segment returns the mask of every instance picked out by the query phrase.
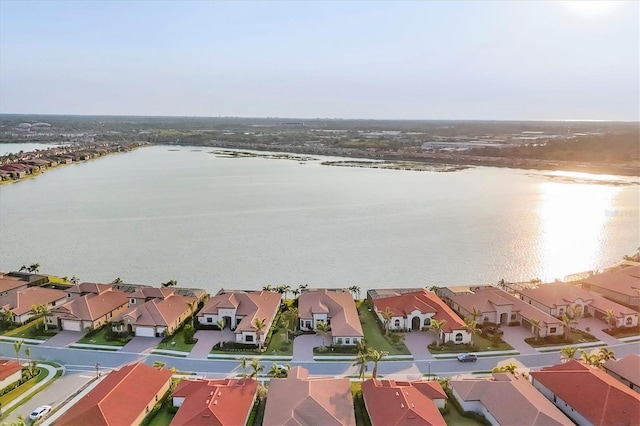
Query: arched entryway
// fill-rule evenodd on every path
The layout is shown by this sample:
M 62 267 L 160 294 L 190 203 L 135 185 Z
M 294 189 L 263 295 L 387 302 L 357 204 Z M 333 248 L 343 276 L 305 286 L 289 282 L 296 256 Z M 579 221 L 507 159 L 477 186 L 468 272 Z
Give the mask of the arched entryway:
M 224 328 L 226 328 L 231 329 L 232 325 L 231 324 L 231 317 L 227 316 L 225 316 L 223 317 L 224 323 Z
M 419 331 L 421 328 L 421 321 L 419 317 L 415 316 L 412 318 L 411 325 L 412 325 L 411 327 L 412 331 Z

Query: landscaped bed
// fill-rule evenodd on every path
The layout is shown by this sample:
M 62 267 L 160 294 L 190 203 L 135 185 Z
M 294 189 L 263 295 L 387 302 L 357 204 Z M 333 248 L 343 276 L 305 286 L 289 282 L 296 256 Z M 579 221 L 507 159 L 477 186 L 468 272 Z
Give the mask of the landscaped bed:
M 611 329 L 604 329 L 603 331 L 608 334 L 614 337 L 619 338 L 638 336 L 640 337 L 640 325 L 635 327 L 623 327 Z
M 131 337 L 129 336 L 117 338 L 114 340 L 109 338 L 110 334 L 108 329 L 108 325 L 104 327 L 93 333 L 90 333 L 85 336 L 77 341 L 76 343 L 87 344 L 99 345 L 112 346 L 124 346 L 127 342 L 131 340 Z
M 175 350 L 173 351 L 191 352 L 196 343 L 186 343 L 185 338 L 185 327 L 181 327 L 180 329 L 176 331 L 173 335 L 165 337 L 162 341 L 156 348 L 158 349 Z
M 599 341 L 594 336 L 586 332 L 579 330 L 572 330 L 567 337 L 561 335 L 557 336 L 535 337 L 525 338 L 524 341 L 532 347 L 537 347 L 552 346 L 594 342 Z
M 402 336 L 396 345 L 391 342 L 392 339 L 385 336 L 383 331 L 381 331 L 379 323 L 373 310 L 369 311 L 367 305 L 363 302 L 358 302 L 357 304 L 360 321 L 362 325 L 365 340 L 367 347 L 386 352 L 390 355 L 410 355 L 410 352 L 401 340 L 403 340 Z M 401 337 L 403 333 L 395 333 Z
M 4 336 L 26 339 L 46 340 L 57 334 L 57 329 L 53 327 L 49 326 L 47 331 L 44 330 L 43 319 L 41 318 L 27 323 L 12 330 L 9 330 L 4 333 Z

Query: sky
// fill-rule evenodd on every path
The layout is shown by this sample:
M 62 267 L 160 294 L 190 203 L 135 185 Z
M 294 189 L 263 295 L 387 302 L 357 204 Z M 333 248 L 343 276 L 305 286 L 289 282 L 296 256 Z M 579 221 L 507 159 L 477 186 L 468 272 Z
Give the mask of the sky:
M 588 1 L 500 1 L 496 2 L 378 1 L 259 1 L 34 1 L 0 0 L 0 113 L 274 117 L 315 118 L 519 120 L 640 120 L 640 2 Z

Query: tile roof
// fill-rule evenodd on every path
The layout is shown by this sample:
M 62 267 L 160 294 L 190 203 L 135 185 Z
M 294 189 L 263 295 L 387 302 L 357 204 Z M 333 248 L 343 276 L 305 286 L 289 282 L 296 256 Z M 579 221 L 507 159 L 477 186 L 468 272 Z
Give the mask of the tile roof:
M 465 401 L 479 401 L 499 424 L 524 426 L 531 425 L 562 425 L 573 426 L 573 422 L 569 419 L 528 381 L 524 377 L 506 373 L 495 373 L 492 378 L 486 379 L 453 380 L 449 383 L 454 391 Z
M 69 293 L 100 293 L 111 290 L 114 284 L 108 284 L 92 283 L 84 282 L 77 285 L 71 286 L 65 290 Z
M 0 297 L 0 308 L 12 311 L 15 315 L 22 315 L 30 311 L 33 305 L 38 305 L 43 304 L 47 305 L 55 301 L 66 299 L 66 292 L 59 290 L 48 288 L 38 287 L 36 286 Z
M 632 266 L 612 272 L 607 272 L 591 276 L 583 279 L 578 282 L 585 283 L 594 286 L 606 288 L 608 290 L 632 297 L 638 297 L 638 293 L 637 290 L 640 289 L 640 265 L 636 266 Z
M 88 294 L 77 299 L 72 300 L 62 305 L 51 310 L 51 314 L 64 319 L 77 319 L 94 321 L 119 307 L 128 303 L 128 298 L 125 293 L 118 291 L 106 291 L 99 294 L 93 293 Z
M 243 331 L 255 331 L 253 324 L 255 318 L 266 319 L 267 324 L 273 321 L 281 303 L 282 294 L 268 291 L 228 291 L 222 290 L 208 301 L 199 312 L 196 316 L 200 317 L 206 314 L 218 315 L 218 309 L 236 309 L 236 316 L 244 316 L 236 328 L 234 332 L 239 333 Z
M 185 397 L 184 401 L 171 422 L 171 426 L 226 425 L 231 426 L 244 425 L 252 408 L 258 387 L 258 381 L 251 379 L 223 379 L 219 380 L 182 380 L 177 386 L 172 395 L 174 397 Z
M 99 384 L 77 402 L 55 422 L 56 426 L 66 425 L 119 426 L 132 425 L 141 413 L 144 413 L 147 405 L 154 400 L 155 395 L 170 383 L 172 374 L 171 370 L 153 368 L 143 363 L 138 363 L 125 366 L 108 374 Z
M 623 378 L 629 380 L 630 382 L 640 386 L 640 354 L 630 354 L 618 360 L 607 360 L 604 365 L 605 370 L 609 370 Z
M 127 295 L 131 298 L 144 298 L 142 299 L 151 298 L 155 298 L 162 299 L 170 296 L 175 293 L 174 289 L 170 288 L 143 287 L 142 287 Z
M 299 318 L 307 319 L 313 318 L 313 314 L 326 313 L 331 323 L 331 332 L 332 336 L 358 337 L 363 337 L 363 332 L 354 300 L 351 294 L 347 292 L 324 289 L 304 292 L 299 296 L 298 305 Z
M 327 426 L 338 425 L 356 425 L 355 416 L 349 378 L 330 378 L 326 377 L 308 378 L 308 370 L 301 367 L 295 367 L 290 370 L 288 378 L 275 378 L 270 381 L 267 401 L 262 425 L 268 426 L 293 425 Z
M 17 277 L 6 275 L 0 272 L 0 292 L 4 292 L 13 290 L 22 286 L 28 285 L 28 282 Z
M 433 318 L 439 321 L 444 319 L 446 322 L 442 330 L 448 333 L 454 330 L 458 330 L 465 326 L 464 321 L 434 293 L 426 290 L 422 290 L 417 292 L 406 293 L 396 296 L 385 298 L 375 299 L 374 304 L 378 311 L 384 311 L 388 306 L 395 316 L 407 317 L 407 315 L 416 310 L 422 313 L 435 313 Z
M 183 315 L 190 315 L 190 309 L 188 304 L 198 300 L 193 297 L 188 297 L 176 295 L 172 295 L 164 299 L 153 299 L 140 304 L 136 304 L 131 306 L 119 316 L 119 318 L 130 317 L 136 325 L 145 326 L 166 326 L 172 324 L 176 321 Z
M 412 425 L 447 425 L 433 399 L 447 399 L 446 395 L 440 384 L 436 381 L 415 381 L 411 382 L 403 381 L 369 379 L 362 383 L 362 394 L 373 426 Z
M 19 371 L 21 371 L 22 367 L 18 362 L 11 360 L 4 359 L 0 359 L 0 380 L 5 380 L 6 378 Z
M 590 422 L 597 425 L 640 425 L 640 395 L 630 389 L 600 369 L 588 366 L 576 360 L 571 360 L 566 363 L 544 368 L 541 370 L 530 373 L 534 381 L 540 383 L 568 404 Z

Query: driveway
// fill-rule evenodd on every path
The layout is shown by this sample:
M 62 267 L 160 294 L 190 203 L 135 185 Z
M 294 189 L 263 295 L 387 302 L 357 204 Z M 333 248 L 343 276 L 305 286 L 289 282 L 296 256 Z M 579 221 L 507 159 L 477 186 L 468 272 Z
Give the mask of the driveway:
M 43 345 L 47 346 L 51 346 L 61 348 L 66 347 L 75 342 L 81 338 L 85 336 L 85 332 L 71 331 L 64 330 L 59 332 L 54 336 L 47 340 Z
M 503 340 L 510 345 L 521 354 L 533 354 L 538 352 L 523 340 L 526 338 L 533 337 L 533 334 L 523 327 L 521 326 L 501 326 L 500 328 L 503 332 Z
M 322 336 L 309 334 L 305 334 L 296 337 L 293 342 L 293 361 L 298 362 L 313 361 L 313 348 L 323 345 L 323 340 Z
M 578 329 L 586 331 L 586 327 L 590 329 L 588 332 L 601 341 L 609 345 L 614 345 L 623 343 L 616 338 L 605 333 L 602 330 L 609 327 L 606 323 L 601 320 L 591 317 L 589 318 L 578 318 Z
M 197 330 L 194 336 L 197 340 L 197 342 L 188 356 L 189 358 L 206 359 L 211 350 L 214 345 L 218 344 L 221 340 L 226 341 L 235 341 L 235 333 L 228 329 L 224 329 L 222 333 L 223 338 L 221 339 L 221 332 L 217 330 Z
M 151 337 L 135 337 L 125 345 L 120 351 L 127 352 L 138 353 L 142 354 L 145 353 L 149 353 L 153 349 L 157 347 L 161 342 L 163 338 Z
M 417 331 L 415 332 L 410 332 L 405 334 L 405 344 L 416 361 L 421 360 L 430 360 L 434 358 L 426 347 L 436 339 L 435 332 L 425 332 Z

